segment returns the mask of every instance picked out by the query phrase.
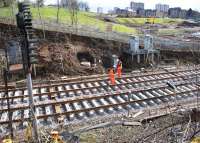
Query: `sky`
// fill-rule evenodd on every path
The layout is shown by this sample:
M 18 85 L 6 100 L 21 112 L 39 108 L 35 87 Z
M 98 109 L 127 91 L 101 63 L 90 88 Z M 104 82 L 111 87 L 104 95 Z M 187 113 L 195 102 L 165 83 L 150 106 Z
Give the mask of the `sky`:
M 145 4 L 145 9 L 153 9 L 155 8 L 155 4 L 159 3 L 163 4 L 167 4 L 171 7 L 180 7 L 184 9 L 187 9 L 192 8 L 192 9 L 200 11 L 200 0 L 78 0 L 81 1 L 88 2 L 89 5 L 91 9 L 91 11 L 95 12 L 97 11 L 97 7 L 103 7 L 103 11 L 106 12 L 109 10 L 113 9 L 113 7 L 117 7 L 122 8 L 130 7 L 130 3 L 131 1 L 138 2 L 144 2 Z M 46 4 L 55 4 L 57 0 L 46 0 Z

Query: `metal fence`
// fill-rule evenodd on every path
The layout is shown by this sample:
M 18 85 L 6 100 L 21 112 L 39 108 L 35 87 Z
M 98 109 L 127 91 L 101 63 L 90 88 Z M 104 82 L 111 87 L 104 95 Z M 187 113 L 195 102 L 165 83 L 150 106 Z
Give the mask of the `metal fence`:
M 112 40 L 116 41 L 123 42 L 127 43 L 130 35 L 117 32 L 106 32 L 102 31 L 97 28 L 94 28 L 90 26 L 82 25 L 69 25 L 65 23 L 56 23 L 55 21 L 47 20 L 33 20 L 33 27 L 37 29 L 42 29 L 50 31 L 55 31 L 68 33 L 81 36 L 85 36 L 90 37 L 103 39 L 108 40 Z M 16 21 L 10 18 L 6 18 L 2 17 L 0 19 L 0 23 L 10 24 L 12 25 L 16 25 Z
M 179 41 L 170 39 L 166 39 L 157 37 L 156 38 L 154 41 L 155 45 L 160 49 L 166 51 L 174 51 L 179 52 L 183 51 L 196 52 L 200 52 L 200 43 L 197 41 L 188 41 L 190 42 L 184 41 Z

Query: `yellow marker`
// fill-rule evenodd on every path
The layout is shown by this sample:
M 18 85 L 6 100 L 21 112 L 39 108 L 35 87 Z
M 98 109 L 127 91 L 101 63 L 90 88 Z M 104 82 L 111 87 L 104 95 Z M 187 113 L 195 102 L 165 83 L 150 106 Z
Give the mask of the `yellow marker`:
M 10 139 L 5 139 L 4 138 L 3 143 L 12 143 L 12 140 Z
M 61 113 L 61 109 L 60 105 L 55 105 L 56 114 L 57 113 Z
M 52 139 L 53 143 L 58 143 L 58 140 L 59 136 L 57 131 L 52 131 L 51 134 Z
M 32 128 L 30 123 L 28 123 L 28 125 L 25 131 L 26 136 L 25 137 L 28 142 L 32 137 Z
M 191 143 L 200 143 L 200 137 L 195 137 L 192 141 Z

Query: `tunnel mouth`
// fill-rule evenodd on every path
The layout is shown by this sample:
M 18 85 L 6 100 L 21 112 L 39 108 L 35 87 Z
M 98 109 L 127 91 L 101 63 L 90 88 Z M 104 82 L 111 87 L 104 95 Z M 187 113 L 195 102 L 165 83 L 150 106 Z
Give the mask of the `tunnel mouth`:
M 113 66 L 114 60 L 113 62 L 112 56 L 106 55 L 108 56 L 105 55 L 101 57 L 102 61 L 102 66 L 106 69 L 113 67 Z
M 88 52 L 78 52 L 77 55 L 77 57 L 80 63 L 83 62 L 91 62 L 89 63 L 94 64 L 94 57 Z

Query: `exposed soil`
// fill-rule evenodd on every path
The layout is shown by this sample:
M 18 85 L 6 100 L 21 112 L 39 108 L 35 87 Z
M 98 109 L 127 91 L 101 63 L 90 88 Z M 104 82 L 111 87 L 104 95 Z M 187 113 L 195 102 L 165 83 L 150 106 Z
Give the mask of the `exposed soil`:
M 109 57 L 113 54 L 120 56 L 122 47 L 126 47 L 126 44 L 118 43 L 120 42 L 101 40 L 103 39 L 97 39 L 88 37 L 84 37 L 67 34 L 56 32 L 45 31 L 45 40 L 43 40 L 43 31 L 39 30 L 36 30 L 36 36 L 40 39 L 39 48 L 40 61 L 37 68 L 37 75 L 44 77 L 51 77 L 56 78 L 57 75 L 61 76 L 64 75 L 72 76 L 73 75 L 87 75 L 94 74 L 103 73 L 107 70 L 105 64 L 101 61 L 103 61 L 104 57 Z M 19 40 L 20 35 L 16 27 L 10 25 L 0 24 L 0 47 L 1 49 L 5 48 L 5 43 L 10 40 L 20 41 Z M 90 68 L 82 65 L 81 66 L 81 61 L 90 62 L 92 66 Z M 88 53 L 85 55 L 81 55 L 81 53 Z
M 103 68 L 100 62 L 96 63 L 98 65 L 91 67 L 86 67 L 81 65 L 81 62 L 78 56 L 79 55 L 80 57 L 80 53 L 88 53 L 89 56 L 94 57 L 98 60 L 97 61 L 101 58 L 99 54 L 93 49 L 91 49 L 83 44 L 84 43 L 79 43 L 79 45 L 77 45 L 66 43 L 56 43 L 42 42 L 39 47 L 40 51 L 39 50 L 40 56 L 40 66 L 39 70 L 38 70 L 40 74 L 45 74 L 51 73 L 49 74 L 56 73 L 54 74 L 79 75 L 88 75 L 92 73 L 103 73 Z M 85 57 L 85 61 L 93 63 L 87 59 L 89 57 Z
M 111 58 L 113 54 L 119 56 L 123 62 L 123 71 L 130 70 L 139 68 L 149 66 L 149 64 L 139 64 L 141 65 L 136 64 L 136 59 L 133 63 L 126 62 L 128 56 L 123 54 L 123 49 L 129 47 L 127 44 L 122 43 L 113 41 L 109 41 L 87 37 L 83 37 L 59 32 L 55 32 L 45 31 L 45 40 L 43 40 L 43 31 L 39 30 L 36 30 L 36 34 L 40 41 L 39 45 L 40 61 L 38 65 L 37 72 L 38 76 L 54 78 L 64 75 L 72 76 L 75 75 L 88 75 L 92 74 L 105 73 L 111 65 Z M 3 49 L 7 41 L 12 40 L 19 41 L 19 31 L 13 26 L 2 24 L 0 24 L 0 48 Z M 170 52 L 166 53 L 161 51 L 161 55 L 162 59 L 173 58 L 180 61 L 180 63 L 199 63 L 198 58 L 200 54 L 188 53 L 172 53 Z M 81 62 L 89 62 L 91 65 L 91 67 L 81 65 Z

